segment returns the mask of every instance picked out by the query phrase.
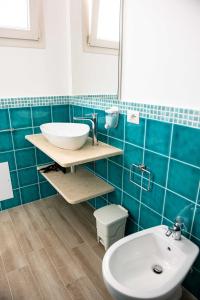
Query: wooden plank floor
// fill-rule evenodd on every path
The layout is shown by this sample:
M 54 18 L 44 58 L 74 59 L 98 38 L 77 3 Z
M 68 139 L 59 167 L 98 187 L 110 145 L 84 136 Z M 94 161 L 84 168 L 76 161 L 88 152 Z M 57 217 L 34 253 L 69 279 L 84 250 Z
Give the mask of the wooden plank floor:
M 104 254 L 104 248 L 96 243 L 96 236 L 95 221 L 92 215 L 93 211 L 87 204 L 78 204 L 74 206 L 68 204 L 61 197 L 57 196 L 11 209 L 0 213 L 0 300 L 14 299 L 21 300 L 26 299 L 31 300 L 36 299 L 61 300 L 59 299 L 80 300 L 111 300 L 102 280 L 101 267 L 102 258 Z M 186 296 L 183 300 L 187 300 Z

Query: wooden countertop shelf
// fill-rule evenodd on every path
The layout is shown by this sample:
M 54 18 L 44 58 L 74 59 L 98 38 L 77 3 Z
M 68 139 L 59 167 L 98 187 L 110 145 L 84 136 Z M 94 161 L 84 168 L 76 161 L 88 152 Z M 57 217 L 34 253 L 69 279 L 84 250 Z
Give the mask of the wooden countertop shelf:
M 61 171 L 53 171 L 46 173 L 39 172 L 44 176 L 48 182 L 52 185 L 65 200 L 71 204 L 75 204 L 83 202 L 91 199 L 114 191 L 114 187 L 104 181 L 89 171 L 81 167 L 78 167 L 75 173 L 67 173 L 65 174 Z
M 27 135 L 25 138 L 36 147 L 43 152 L 53 160 L 63 167 L 68 167 L 83 164 L 89 162 L 123 154 L 122 150 L 107 144 L 100 142 L 98 146 L 92 146 L 92 142 L 90 137 L 84 146 L 81 149 L 73 151 L 74 150 L 67 150 L 59 148 L 53 145 L 47 141 L 42 134 L 34 134 L 32 135 Z

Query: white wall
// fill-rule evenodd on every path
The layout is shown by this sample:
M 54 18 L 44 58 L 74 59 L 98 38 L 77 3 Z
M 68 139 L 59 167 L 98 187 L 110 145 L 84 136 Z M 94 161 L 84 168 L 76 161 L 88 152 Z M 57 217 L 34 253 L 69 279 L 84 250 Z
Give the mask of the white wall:
M 69 0 L 61 0 L 57 1 L 47 0 L 43 0 L 43 9 L 45 28 L 45 36 L 46 40 L 44 49 L 28 48 L 0 47 L 0 97 L 40 96 L 57 95 L 66 95 L 71 93 L 71 83 L 70 34 Z
M 136 102 L 200 109 L 200 0 L 125 0 L 124 36 L 123 53 L 122 99 L 127 100 L 131 100 Z
M 45 31 L 45 49 L 29 48 L 7 47 L 0 47 L 0 98 L 7 97 L 17 97 L 59 95 L 71 95 L 73 86 L 73 94 L 116 94 L 117 90 L 118 64 L 118 56 L 90 53 L 83 52 L 82 33 L 82 17 L 81 4 L 82 0 L 61 0 L 57 1 L 47 0 L 43 0 L 44 29 Z M 71 3 L 71 11 L 70 8 L 70 1 Z
M 82 35 L 82 0 L 71 0 L 71 36 L 72 68 L 72 77 L 73 93 L 74 95 L 87 94 L 117 94 L 118 70 L 118 56 L 112 55 L 99 54 L 84 52 L 83 48 Z

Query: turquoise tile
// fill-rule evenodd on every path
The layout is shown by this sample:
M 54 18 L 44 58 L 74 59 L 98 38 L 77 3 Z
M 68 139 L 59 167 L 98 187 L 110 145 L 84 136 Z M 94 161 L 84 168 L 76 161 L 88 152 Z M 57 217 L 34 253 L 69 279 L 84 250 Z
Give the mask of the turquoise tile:
M 57 194 L 57 191 L 47 182 L 43 182 L 39 184 L 41 185 L 40 186 L 41 198 L 43 198 L 51 196 Z
M 90 115 L 95 112 L 95 109 L 86 107 L 82 107 L 82 112 L 84 117 L 85 116 Z
M 168 191 L 167 191 L 166 195 L 164 212 L 164 216 L 171 221 L 174 222 L 177 216 L 179 216 L 183 218 L 184 220 L 185 226 L 186 231 L 190 231 L 192 221 L 194 210 L 194 204 L 193 204 L 189 201 L 185 200 L 185 199 L 174 194 Z
M 125 134 L 125 140 L 133 144 L 143 147 L 144 145 L 144 137 L 145 123 L 145 119 L 141 118 L 140 120 L 140 124 L 134 124 L 126 121 Z
M 124 131 L 125 115 L 121 114 L 119 116 L 119 122 L 117 127 L 115 128 L 109 129 L 108 131 L 108 135 L 111 137 L 117 138 L 121 140 L 124 140 Z
M 95 166 L 96 162 L 90 162 L 83 165 L 85 166 L 85 167 L 94 172 L 95 168 Z
M 73 113 L 72 122 L 75 123 L 81 123 L 86 124 L 90 127 L 89 136 L 90 137 L 92 137 L 91 124 L 92 123 L 88 120 L 75 120 L 74 118 L 78 117 L 82 117 L 83 115 L 82 107 L 78 106 L 74 106 L 73 109 Z M 87 116 L 88 119 L 90 119 L 90 116 Z
M 1 202 L 1 206 L 2 210 L 8 209 L 19 205 L 21 204 L 19 189 L 13 191 L 14 197 L 10 199 L 5 200 Z
M 95 162 L 95 172 L 106 180 L 107 180 L 107 160 L 105 159 L 101 160 L 99 160 Z
M 168 183 L 168 188 L 173 191 L 193 201 L 196 201 L 197 194 L 200 176 L 200 170 L 188 165 L 172 160 L 170 162 L 169 174 Z
M 192 230 L 192 234 L 200 240 L 200 206 L 197 206 L 197 208 L 195 214 L 194 222 Z
M 74 105 L 72 110 L 73 114 L 73 117 L 82 117 L 83 115 L 83 110 L 81 106 L 78 106 Z M 75 122 L 74 121 L 72 118 L 73 121 L 71 122 Z
M 121 141 L 110 137 L 108 139 L 108 144 L 120 149 L 123 150 L 124 146 L 124 142 Z M 123 163 L 123 155 L 124 154 L 108 158 L 110 159 L 110 160 L 117 163 L 118 164 L 122 165 Z
M 127 219 L 126 228 L 125 235 L 129 235 L 137 232 L 138 230 L 138 226 L 129 218 Z
M 40 127 L 34 127 L 33 130 L 34 134 L 38 134 L 42 132 L 41 131 Z
M 32 110 L 33 122 L 33 126 L 36 127 L 41 125 L 45 123 L 48 123 L 52 121 L 51 114 L 51 107 L 49 106 L 41 106 L 39 107 L 33 107 Z
M 12 138 L 11 133 L 9 132 L 0 132 L 0 152 L 9 151 L 13 149 Z
M 97 197 L 96 200 L 96 209 L 103 207 L 107 205 L 107 200 L 106 200 L 102 197 Z
M 10 124 L 9 119 L 8 109 L 0 109 L 0 121 L 1 119 L 0 126 L 0 130 L 8 129 L 10 128 Z
M 96 198 L 94 198 L 92 199 L 87 201 L 87 203 L 91 206 L 93 206 L 91 207 L 95 209 L 96 207 Z
M 108 140 L 107 142 L 108 138 L 106 135 L 105 135 L 98 133 L 97 135 L 98 141 L 105 143 L 108 143 Z
M 128 210 L 129 214 L 129 215 L 136 223 L 138 222 L 139 212 L 139 202 L 135 200 L 135 199 L 124 193 L 123 194 L 123 198 L 122 203 L 123 207 L 124 207 Z
M 137 147 L 130 144 L 125 143 L 124 156 L 124 165 L 127 169 L 131 169 L 130 168 L 132 164 L 140 165 L 142 163 L 143 159 L 143 151 L 142 149 Z
M 34 185 L 33 185 L 22 188 L 21 189 L 22 204 L 24 204 L 40 199 L 39 192 L 38 184 Z
M 10 152 L 0 153 L 0 162 L 8 162 L 10 171 L 16 170 L 16 166 L 15 162 L 14 151 L 12 151 Z
M 166 182 L 167 169 L 168 165 L 168 158 L 162 156 L 148 151 L 145 151 L 144 159 L 144 163 L 151 172 L 152 176 L 152 180 L 157 183 L 163 186 L 165 186 Z
M 184 126 L 175 125 L 174 127 L 173 138 L 171 155 L 172 157 L 180 160 L 197 166 L 200 167 L 200 131 L 199 129 L 191 128 Z
M 18 169 L 29 167 L 35 165 L 36 165 L 35 151 L 34 148 L 28 148 L 30 149 L 18 150 L 15 152 L 16 156 L 17 166 Z
M 23 169 L 18 171 L 19 180 L 20 186 L 21 187 L 29 185 L 36 184 L 38 181 L 37 172 L 36 167 L 31 167 L 29 168 Z
M 129 175 L 129 171 L 125 170 L 124 169 L 123 184 L 123 190 L 131 196 L 138 200 L 140 199 L 140 188 L 130 181 Z
M 53 122 L 69 122 L 69 106 L 67 105 L 53 105 L 52 108 Z
M 114 188 L 116 189 L 112 192 L 108 194 L 108 201 L 113 204 L 121 204 L 122 191 L 116 188 Z
M 51 158 L 49 157 L 44 153 L 38 149 L 36 149 L 37 163 L 38 164 L 48 164 L 53 162 Z
M 146 138 L 146 148 L 153 151 L 166 155 L 170 154 L 169 153 L 170 140 L 172 127 L 172 124 L 156 121 L 147 119 Z
M 174 220 L 173 222 L 169 220 L 164 217 L 163 220 L 162 224 L 168 226 L 168 227 L 172 227 L 174 224 Z
M 45 177 L 42 175 L 41 174 L 39 171 L 38 174 L 39 182 L 43 182 L 46 181 Z
M 15 171 L 14 171 L 10 172 L 10 173 L 12 185 L 12 188 L 15 189 L 19 188 L 18 181 L 17 172 Z
M 70 122 L 73 122 L 73 105 L 69 105 L 69 118 Z
M 151 191 L 146 191 L 142 190 L 142 195 L 141 199 L 142 203 L 146 205 L 160 214 L 162 214 L 165 191 L 164 188 L 162 188 L 154 184 L 152 187 Z
M 157 226 L 161 224 L 161 216 L 158 214 L 152 211 L 148 208 L 143 205 L 141 205 L 140 216 L 140 221 L 139 225 L 144 229 L 146 229 L 152 227 Z
M 10 109 L 11 123 L 11 127 L 14 128 L 23 128 L 30 127 L 32 126 L 31 111 L 30 107 L 26 107 L 28 108 L 14 108 Z
M 110 183 L 115 185 L 116 187 L 121 188 L 122 186 L 122 167 L 119 166 L 109 161 L 108 162 L 108 179 L 110 182 Z
M 28 142 L 25 138 L 26 135 L 30 135 L 34 133 L 33 132 L 31 128 L 27 129 L 22 129 L 16 130 L 13 132 L 14 148 L 17 149 L 21 149 L 25 148 L 32 147 L 32 145 L 29 141 Z

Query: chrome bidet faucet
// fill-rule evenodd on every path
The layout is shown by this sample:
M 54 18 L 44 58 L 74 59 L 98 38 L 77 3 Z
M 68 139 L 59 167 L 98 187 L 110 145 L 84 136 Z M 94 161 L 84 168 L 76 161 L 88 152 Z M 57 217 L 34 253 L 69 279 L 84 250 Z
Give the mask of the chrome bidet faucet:
M 168 227 L 168 229 L 165 234 L 168 237 L 172 235 L 172 237 L 176 240 L 181 240 L 181 236 L 183 227 L 184 227 L 184 223 L 182 222 L 180 218 L 176 218 L 175 223 L 174 223 L 172 228 Z
M 97 132 L 98 118 L 98 114 L 96 113 L 90 113 L 92 114 L 88 114 L 84 117 L 73 117 L 73 120 L 81 121 L 82 120 L 89 121 L 91 123 L 92 137 L 92 145 L 95 146 L 93 145 L 98 145 Z

